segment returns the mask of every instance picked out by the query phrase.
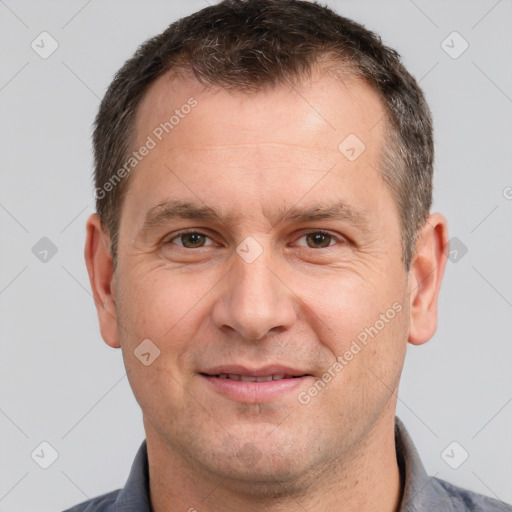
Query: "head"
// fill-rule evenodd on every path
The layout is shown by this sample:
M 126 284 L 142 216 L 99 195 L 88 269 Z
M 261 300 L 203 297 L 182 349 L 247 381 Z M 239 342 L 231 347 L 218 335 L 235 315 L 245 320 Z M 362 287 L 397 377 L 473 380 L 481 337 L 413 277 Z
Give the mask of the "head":
M 392 423 L 399 380 L 407 342 L 422 344 L 434 334 L 437 318 L 437 298 L 445 263 L 446 225 L 442 216 L 429 214 L 432 189 L 433 142 L 430 113 L 418 84 L 402 65 L 396 52 L 384 46 L 375 34 L 315 3 L 283 0 L 228 1 L 204 9 L 179 21 L 141 47 L 117 74 L 101 105 L 94 135 L 97 214 L 89 218 L 86 257 L 104 339 L 110 346 L 122 348 L 129 379 L 143 412 L 147 435 L 198 472 L 239 481 L 291 482 L 326 467 L 333 457 L 351 458 L 372 434 Z M 273 396 L 232 396 L 219 391 L 219 374 L 236 365 L 247 370 L 269 369 L 273 364 L 297 374 L 288 392 Z

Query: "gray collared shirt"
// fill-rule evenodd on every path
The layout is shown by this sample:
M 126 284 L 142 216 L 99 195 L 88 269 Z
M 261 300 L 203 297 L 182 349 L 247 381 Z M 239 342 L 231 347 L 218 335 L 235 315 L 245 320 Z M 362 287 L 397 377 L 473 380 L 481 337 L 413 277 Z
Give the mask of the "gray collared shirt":
M 456 487 L 443 480 L 428 476 L 411 439 L 400 420 L 396 417 L 395 434 L 398 465 L 405 482 L 401 505 L 398 512 L 512 512 L 512 506 L 496 500 Z M 146 443 L 144 440 L 133 463 L 129 477 L 123 489 L 100 496 L 73 507 L 64 512 L 151 512 L 149 493 L 149 476 Z

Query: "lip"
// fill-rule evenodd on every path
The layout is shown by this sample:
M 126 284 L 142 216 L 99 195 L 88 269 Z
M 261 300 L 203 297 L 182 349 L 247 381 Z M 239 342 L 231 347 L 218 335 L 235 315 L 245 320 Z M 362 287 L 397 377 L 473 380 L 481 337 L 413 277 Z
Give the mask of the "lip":
M 313 380 L 313 376 L 304 371 L 280 365 L 273 365 L 255 369 L 250 369 L 236 365 L 228 365 L 211 368 L 199 374 L 213 391 L 233 401 L 247 403 L 258 403 L 271 401 L 284 396 Z M 281 374 L 288 376 L 295 376 L 295 378 L 285 378 L 277 380 L 258 382 L 237 381 L 228 379 L 222 379 L 214 376 L 220 374 L 235 374 L 258 377 Z
M 206 369 L 199 373 L 210 375 L 210 376 L 222 374 L 237 374 L 245 376 L 252 376 L 257 377 L 281 374 L 291 376 L 298 376 L 309 375 L 308 371 L 281 365 L 268 365 L 264 367 L 250 369 L 240 365 L 223 365 Z

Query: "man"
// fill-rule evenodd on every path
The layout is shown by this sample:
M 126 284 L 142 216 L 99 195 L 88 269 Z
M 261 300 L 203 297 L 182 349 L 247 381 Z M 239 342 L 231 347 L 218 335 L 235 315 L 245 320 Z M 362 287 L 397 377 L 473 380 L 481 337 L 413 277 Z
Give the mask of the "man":
M 427 476 L 403 425 L 395 418 L 396 396 L 407 343 L 424 344 L 436 331 L 438 295 L 447 257 L 448 230 L 443 216 L 431 213 L 433 142 L 430 114 L 421 90 L 393 52 L 368 30 L 314 3 L 290 0 L 226 0 L 181 20 L 142 46 L 117 74 L 100 107 L 94 136 L 97 213 L 88 219 L 85 255 L 104 341 L 121 349 L 131 386 L 142 410 L 146 435 L 124 489 L 86 502 L 72 511 L 350 511 L 511 511 L 512 507 Z

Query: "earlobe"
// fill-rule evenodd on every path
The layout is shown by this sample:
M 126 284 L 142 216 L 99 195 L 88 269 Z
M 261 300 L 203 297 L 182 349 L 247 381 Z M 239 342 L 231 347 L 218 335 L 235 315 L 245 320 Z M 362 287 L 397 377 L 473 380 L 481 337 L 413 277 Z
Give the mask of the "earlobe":
M 420 345 L 431 339 L 437 329 L 438 309 L 438 299 L 442 280 L 448 256 L 448 236 L 446 219 L 440 214 L 430 214 L 418 236 L 415 252 L 409 273 L 410 325 L 409 336 L 408 340 L 411 344 Z
M 117 325 L 117 313 L 115 291 L 114 268 L 110 248 L 110 241 L 101 224 L 100 218 L 96 213 L 89 217 L 86 226 L 87 233 L 84 253 L 92 291 L 100 325 L 100 331 L 105 342 L 110 346 L 116 348 L 120 347 L 120 343 Z

